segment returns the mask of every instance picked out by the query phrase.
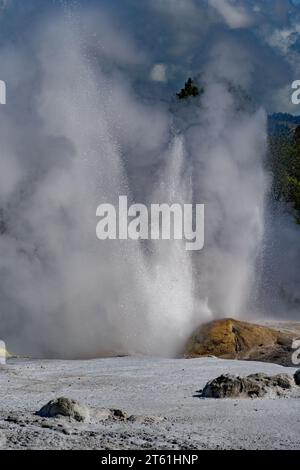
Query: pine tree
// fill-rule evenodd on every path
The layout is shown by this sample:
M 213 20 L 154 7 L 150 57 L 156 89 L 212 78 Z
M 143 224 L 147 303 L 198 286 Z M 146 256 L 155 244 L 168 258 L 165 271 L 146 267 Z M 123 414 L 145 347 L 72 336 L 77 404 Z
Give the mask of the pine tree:
M 186 99 L 192 96 L 193 97 L 195 97 L 203 93 L 203 89 L 199 90 L 199 88 L 197 87 L 192 79 L 193 78 L 188 78 L 188 79 L 185 83 L 184 89 L 183 87 L 180 92 L 176 94 L 178 98 L 178 99 L 183 100 L 181 99 Z

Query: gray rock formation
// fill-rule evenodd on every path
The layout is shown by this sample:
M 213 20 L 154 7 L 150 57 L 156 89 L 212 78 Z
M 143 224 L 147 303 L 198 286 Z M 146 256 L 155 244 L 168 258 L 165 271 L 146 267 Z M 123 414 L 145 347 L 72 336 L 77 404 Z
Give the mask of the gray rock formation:
M 72 418 L 78 421 L 86 421 L 89 417 L 89 409 L 76 401 L 65 397 L 60 397 L 50 401 L 40 409 L 37 413 L 38 416 L 49 418 L 61 416 Z
M 210 398 L 259 398 L 269 396 L 280 396 L 287 390 L 291 389 L 294 384 L 293 378 L 287 374 L 280 374 L 271 376 L 261 373 L 248 375 L 247 377 L 236 376 L 228 374 L 222 375 L 208 382 L 201 393 L 201 397 Z

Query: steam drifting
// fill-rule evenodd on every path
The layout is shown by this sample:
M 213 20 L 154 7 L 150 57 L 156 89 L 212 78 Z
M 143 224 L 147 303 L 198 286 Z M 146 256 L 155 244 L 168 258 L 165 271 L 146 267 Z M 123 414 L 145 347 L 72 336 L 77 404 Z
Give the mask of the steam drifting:
M 145 47 L 141 47 L 125 26 L 120 28 L 104 8 L 92 10 L 63 8 L 34 23 L 35 27 L 26 32 L 27 46 L 7 44 L 0 49 L 0 60 L 13 97 L 0 115 L 1 154 L 0 159 L 0 202 L 1 212 L 0 269 L 1 335 L 12 351 L 48 357 L 94 357 L 99 355 L 144 353 L 173 356 L 180 353 L 188 336 L 199 323 L 215 317 L 248 315 L 257 311 L 255 289 L 259 274 L 259 259 L 263 245 L 265 199 L 268 183 L 263 167 L 266 144 L 266 112 L 249 104 L 241 90 L 253 86 L 253 70 L 247 37 L 242 45 L 229 30 L 249 26 L 245 11 L 240 10 L 228 21 L 233 8 L 226 1 L 220 13 L 226 16 L 228 31 L 219 26 L 195 72 L 200 72 L 205 91 L 199 102 L 181 105 L 172 98 L 172 75 L 181 68 L 176 41 L 167 58 L 152 57 L 147 48 L 149 37 L 145 39 Z M 134 241 L 98 241 L 95 234 L 97 205 L 105 202 L 116 204 L 120 194 L 126 194 L 132 202 L 206 203 L 206 248 L 197 254 L 187 253 L 181 241 L 141 243 Z M 171 12 L 161 10 L 161 2 L 153 2 L 157 16 L 166 18 Z M 270 54 L 270 64 L 275 67 L 277 62 L 269 51 L 262 60 Z M 268 91 L 260 89 L 260 93 L 268 99 Z M 192 10 L 194 2 L 187 2 Z

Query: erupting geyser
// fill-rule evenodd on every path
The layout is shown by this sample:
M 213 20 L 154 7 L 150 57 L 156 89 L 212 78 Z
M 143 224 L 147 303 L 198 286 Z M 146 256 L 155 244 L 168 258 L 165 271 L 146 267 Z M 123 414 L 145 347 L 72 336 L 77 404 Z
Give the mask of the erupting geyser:
M 205 93 L 192 103 L 177 104 L 173 110 L 157 98 L 143 98 L 134 92 L 125 69 L 129 67 L 132 75 L 136 69 L 147 67 L 146 59 L 135 52 L 122 36 L 105 23 L 105 33 L 113 37 L 108 58 L 95 37 L 94 18 L 88 16 L 79 21 L 54 18 L 32 45 L 33 65 L 28 75 L 13 82 L 12 87 L 24 89 L 24 96 L 6 116 L 1 115 L 1 179 L 0 196 L 1 216 L 0 259 L 1 336 L 12 351 L 48 357 L 91 357 L 113 354 L 143 354 L 173 356 L 180 353 L 188 337 L 199 324 L 216 316 L 243 315 L 251 312 L 256 278 L 256 262 L 262 246 L 266 180 L 262 165 L 266 141 L 266 116 L 262 110 L 249 111 L 231 82 L 239 85 L 239 77 L 219 73 L 214 54 L 208 57 L 203 80 Z M 205 248 L 200 252 L 187 252 L 181 240 L 143 242 L 128 240 L 110 240 L 99 242 L 95 235 L 97 205 L 107 202 L 116 205 L 120 194 L 126 194 L 130 200 L 145 203 L 205 203 Z M 22 66 L 20 55 L 14 53 L 10 64 L 14 71 Z M 20 125 L 20 115 L 27 115 L 28 101 L 31 105 L 31 117 Z

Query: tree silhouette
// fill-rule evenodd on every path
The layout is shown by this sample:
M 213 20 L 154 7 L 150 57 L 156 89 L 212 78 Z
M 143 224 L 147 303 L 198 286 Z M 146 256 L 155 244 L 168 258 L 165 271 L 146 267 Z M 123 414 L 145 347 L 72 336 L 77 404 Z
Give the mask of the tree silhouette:
M 190 98 L 188 97 L 192 96 L 195 97 L 202 93 L 203 93 L 203 89 L 199 90 L 199 88 L 197 87 L 192 79 L 193 78 L 188 78 L 188 79 L 185 83 L 184 89 L 183 87 L 180 92 L 176 94 L 179 100 Z

